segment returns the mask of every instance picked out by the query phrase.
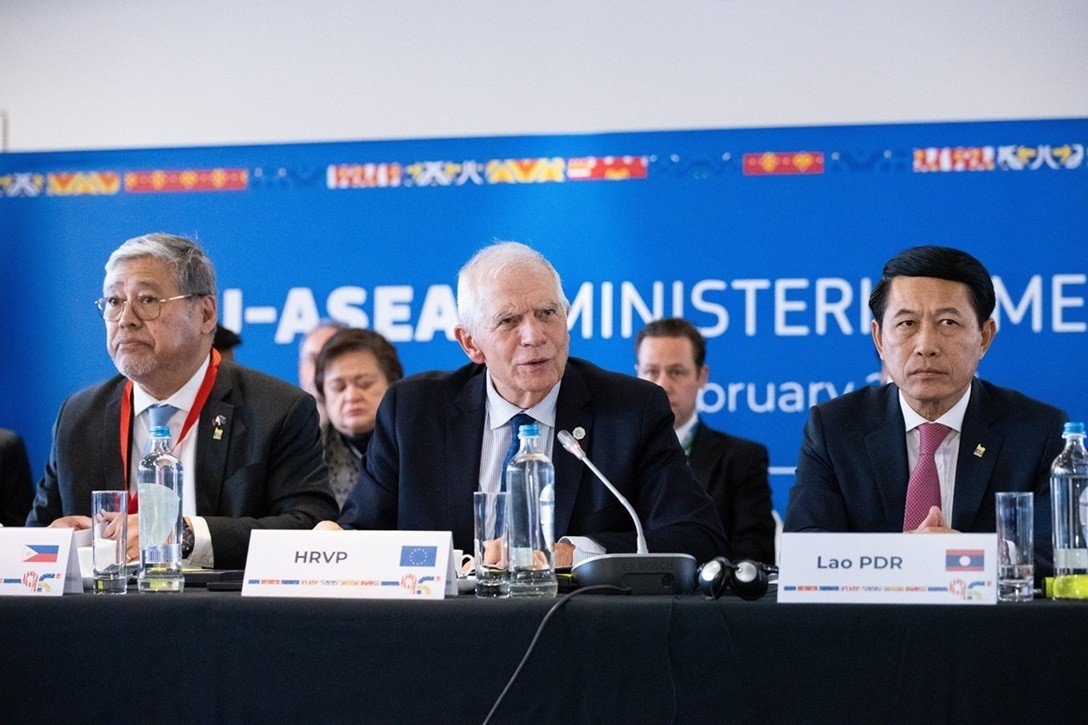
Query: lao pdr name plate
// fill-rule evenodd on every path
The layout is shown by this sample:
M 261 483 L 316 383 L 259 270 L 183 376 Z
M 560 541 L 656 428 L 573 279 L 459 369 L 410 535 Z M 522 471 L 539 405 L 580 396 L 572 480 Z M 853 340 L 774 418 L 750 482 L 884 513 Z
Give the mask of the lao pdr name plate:
M 19 596 L 57 596 L 67 593 L 81 593 L 83 589 L 75 547 L 73 542 L 74 530 L 69 528 L 13 527 L 0 527 L 0 595 Z
M 981 604 L 995 604 L 997 600 L 996 534 L 874 534 L 852 533 L 789 533 L 782 536 L 777 601 L 791 603 Z
M 241 596 L 409 599 L 440 599 L 457 594 L 456 574 L 452 557 L 452 536 L 450 532 L 422 531 L 310 531 L 254 530 L 251 535 Z

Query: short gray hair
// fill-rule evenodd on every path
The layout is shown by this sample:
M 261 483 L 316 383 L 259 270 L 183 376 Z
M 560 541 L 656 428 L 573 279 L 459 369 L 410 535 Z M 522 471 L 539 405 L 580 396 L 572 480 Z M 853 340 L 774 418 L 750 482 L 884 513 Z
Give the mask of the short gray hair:
M 503 273 L 512 269 L 537 268 L 547 269 L 554 280 L 556 297 L 562 304 L 565 310 L 569 309 L 569 303 L 563 291 L 560 276 L 553 266 L 541 253 L 522 243 L 510 241 L 500 241 L 479 250 L 459 271 L 457 285 L 457 308 L 460 324 L 471 333 L 478 332 L 481 321 L 481 313 L 478 289 L 482 284 L 496 280 Z
M 162 260 L 171 265 L 175 284 L 180 294 L 203 294 L 217 296 L 216 277 L 214 267 L 202 248 L 195 241 L 182 237 L 158 232 L 144 235 L 127 240 L 111 254 L 105 266 L 107 275 L 121 262 L 137 258 L 149 257 Z

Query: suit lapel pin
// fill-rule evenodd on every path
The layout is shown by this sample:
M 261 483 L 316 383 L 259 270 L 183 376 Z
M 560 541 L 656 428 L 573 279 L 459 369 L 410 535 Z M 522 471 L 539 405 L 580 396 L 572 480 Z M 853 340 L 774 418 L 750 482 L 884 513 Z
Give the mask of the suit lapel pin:
M 973 452 L 975 456 L 981 458 L 985 452 L 986 448 L 982 444 L 978 444 Z
M 585 438 L 586 432 L 584 428 L 580 426 L 574 428 L 572 432 L 573 436 L 576 440 L 580 441 Z
M 212 436 L 213 440 L 218 441 L 222 439 L 223 435 L 223 429 L 227 422 L 226 416 L 218 415 L 213 419 L 213 432 Z

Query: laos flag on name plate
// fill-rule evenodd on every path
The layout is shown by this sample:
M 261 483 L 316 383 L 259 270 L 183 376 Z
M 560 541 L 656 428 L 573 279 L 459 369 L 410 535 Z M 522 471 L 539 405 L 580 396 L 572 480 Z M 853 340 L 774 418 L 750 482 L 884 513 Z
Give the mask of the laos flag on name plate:
M 28 545 L 24 547 L 23 562 L 36 563 L 56 563 L 58 559 L 59 545 Z
M 981 549 L 950 549 L 946 551 L 946 571 L 976 571 L 980 572 L 984 570 L 984 551 Z

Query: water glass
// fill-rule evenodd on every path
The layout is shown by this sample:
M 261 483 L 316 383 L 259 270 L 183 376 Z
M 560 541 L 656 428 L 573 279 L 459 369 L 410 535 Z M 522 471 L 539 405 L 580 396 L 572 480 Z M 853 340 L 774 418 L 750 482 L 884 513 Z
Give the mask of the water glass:
M 128 576 L 127 567 L 127 535 L 128 495 L 126 491 L 116 490 L 92 491 L 93 569 L 93 589 L 94 593 L 115 594 L 126 593 Z
M 475 589 L 476 596 L 482 598 L 509 597 L 510 587 L 508 565 L 508 533 L 506 525 L 506 510 L 508 493 L 504 492 L 475 492 L 473 496 L 474 520 L 474 552 L 476 584 Z
M 996 496 L 996 522 L 998 561 L 998 593 L 1000 601 L 1030 601 L 1033 597 L 1034 572 L 1033 559 L 1033 494 L 1029 492 L 998 492 Z

